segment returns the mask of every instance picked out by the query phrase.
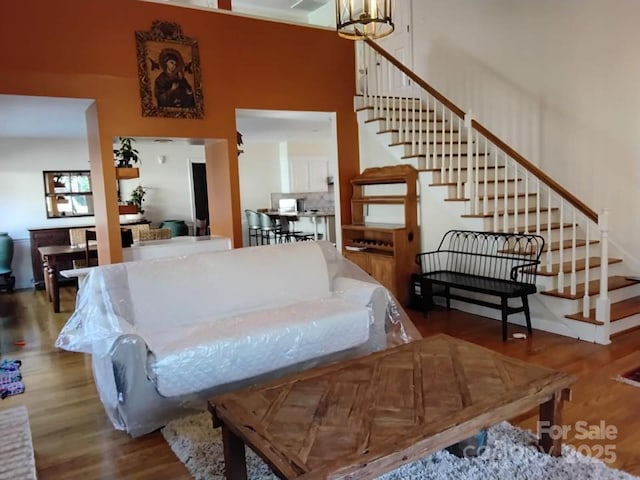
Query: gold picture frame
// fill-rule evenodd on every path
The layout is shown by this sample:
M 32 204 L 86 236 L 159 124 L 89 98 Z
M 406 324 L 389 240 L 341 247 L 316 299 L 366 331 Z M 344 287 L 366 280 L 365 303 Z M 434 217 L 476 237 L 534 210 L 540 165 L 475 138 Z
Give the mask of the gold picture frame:
M 198 43 L 195 39 L 183 36 L 181 27 L 176 23 L 156 20 L 152 22 L 150 31 L 135 31 L 139 83 L 143 116 L 154 117 L 187 118 L 203 118 L 204 114 Z

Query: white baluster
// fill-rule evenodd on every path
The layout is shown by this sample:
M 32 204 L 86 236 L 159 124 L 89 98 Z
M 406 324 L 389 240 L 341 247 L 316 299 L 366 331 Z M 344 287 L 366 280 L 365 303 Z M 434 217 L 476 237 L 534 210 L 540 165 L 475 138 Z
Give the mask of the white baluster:
M 457 179 L 456 198 L 463 198 L 464 196 L 462 189 L 461 162 L 462 164 L 461 148 L 462 142 L 461 144 L 462 121 L 461 117 L 457 117 L 457 146 L 458 150 L 457 159 Z
M 577 287 L 576 266 L 577 246 L 576 239 L 577 235 L 576 224 L 576 211 L 575 207 L 572 207 L 572 237 L 571 260 L 570 291 L 571 295 L 575 296 Z M 586 285 L 587 290 L 589 285 Z
M 585 256 L 585 268 L 584 281 L 586 286 L 585 291 L 583 298 L 583 317 L 588 318 L 590 315 L 590 299 L 589 290 L 588 286 L 590 281 L 590 222 L 587 218 L 585 222 L 586 237 Z
M 493 224 L 493 228 L 495 232 L 499 231 L 499 217 L 498 213 L 499 205 L 499 184 L 498 180 L 499 176 L 499 167 L 498 169 L 499 161 L 497 146 L 493 145 L 494 163 L 494 205 Z M 507 182 L 505 180 L 505 186 L 507 186 Z
M 601 250 L 600 261 L 600 291 L 599 296 L 596 302 L 596 320 L 604 322 L 603 333 L 604 343 L 608 343 L 610 335 L 610 300 L 608 296 L 608 209 L 604 209 L 598 217 L 598 226 L 600 233 Z
M 536 234 L 540 236 L 541 228 L 541 201 L 540 197 L 541 197 L 540 183 L 539 179 L 536 179 Z
M 560 223 L 559 242 L 559 250 L 558 254 L 559 264 L 559 270 L 557 279 L 558 283 L 558 291 L 563 293 L 566 288 L 564 281 L 564 226 L 563 222 L 564 216 L 564 199 L 560 197 L 560 210 L 559 219 Z
M 546 271 L 551 273 L 552 269 L 552 253 L 551 249 L 552 231 L 551 226 L 552 212 L 551 208 L 552 202 L 552 192 L 550 187 L 548 187 L 547 213 L 547 240 L 546 247 L 547 245 L 546 258 Z
M 504 172 L 503 172 L 505 183 L 504 181 L 503 196 L 503 204 L 506 204 L 508 199 L 508 183 L 509 185 L 508 178 L 508 163 L 506 154 L 504 154 Z M 509 221 L 509 216 L 506 208 L 504 208 L 503 217 L 503 232 L 508 232 L 509 230 L 508 219 Z
M 431 96 L 427 94 L 427 109 L 426 130 L 426 156 L 425 163 L 427 169 L 433 168 L 431 160 L 431 131 L 430 133 L 431 127 Z
M 467 190 L 466 195 L 470 200 L 470 214 L 475 214 L 478 212 L 475 208 L 474 200 L 477 194 L 475 190 L 475 185 L 473 179 L 473 170 L 472 166 L 473 158 L 473 148 L 468 151 L 467 160 L 467 169 L 466 188 Z M 469 147 L 473 145 L 473 131 L 472 126 L 473 114 L 470 109 L 465 116 L 465 126 L 467 130 L 467 139 Z
M 416 134 L 415 129 L 416 131 L 416 127 L 417 117 L 421 116 L 422 110 L 421 104 L 416 107 L 416 100 L 415 95 L 412 95 L 411 100 L 412 109 L 414 113 L 413 114 L 411 125 L 412 125 L 411 132 L 411 147 L 410 151 L 413 156 L 417 155 Z M 415 109 L 418 108 L 418 111 Z
M 518 233 L 519 231 L 518 223 L 518 219 L 519 211 L 518 213 L 519 201 L 519 197 L 517 191 L 514 197 L 514 222 L 513 233 Z M 514 159 L 512 161 L 514 168 L 514 178 L 517 184 L 518 178 L 518 166 Z
M 526 170 L 524 173 L 524 181 L 525 185 L 524 188 L 525 192 L 524 203 L 525 207 L 524 220 L 524 233 L 527 234 L 529 233 L 529 175 Z M 516 196 L 519 194 L 516 192 Z
M 454 167 L 453 162 L 454 155 L 453 154 L 453 135 L 454 137 L 453 130 L 453 112 L 449 110 L 449 120 L 450 118 L 449 127 L 449 150 L 447 156 L 448 157 L 449 169 L 448 182 L 451 183 L 453 182 Z
M 484 138 L 484 167 L 483 172 L 484 170 L 483 189 L 483 215 L 486 215 L 488 211 L 488 147 L 487 140 L 488 139 Z

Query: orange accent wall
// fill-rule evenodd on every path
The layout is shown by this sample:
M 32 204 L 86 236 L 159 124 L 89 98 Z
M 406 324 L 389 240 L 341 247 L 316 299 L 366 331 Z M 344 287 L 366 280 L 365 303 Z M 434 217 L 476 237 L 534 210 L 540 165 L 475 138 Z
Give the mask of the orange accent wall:
M 108 244 L 101 249 L 101 264 L 121 260 L 114 178 L 112 174 L 112 138 L 119 135 L 226 139 L 227 156 L 216 156 L 211 172 L 213 191 L 216 185 L 226 187 L 213 192 L 213 197 L 224 196 L 213 208 L 212 231 L 232 237 L 238 247 L 242 242 L 236 143 L 235 108 L 337 112 L 338 162 L 343 223 L 350 222 L 349 200 L 351 193 L 349 179 L 358 173 L 358 135 L 353 103 L 355 79 L 354 45 L 331 31 L 246 18 L 239 16 L 132 0 L 24 0 L 3 5 L 4 24 L 0 34 L 6 46 L 0 68 L 0 93 L 7 94 L 86 98 L 97 99 L 92 114 L 98 122 L 90 128 L 98 134 L 100 155 L 91 154 L 91 170 L 100 173 L 104 197 L 104 207 L 95 212 L 98 232 L 109 230 Z M 196 38 L 199 43 L 205 118 L 197 120 L 141 117 L 134 31 L 148 31 L 154 19 L 179 23 L 185 36 Z

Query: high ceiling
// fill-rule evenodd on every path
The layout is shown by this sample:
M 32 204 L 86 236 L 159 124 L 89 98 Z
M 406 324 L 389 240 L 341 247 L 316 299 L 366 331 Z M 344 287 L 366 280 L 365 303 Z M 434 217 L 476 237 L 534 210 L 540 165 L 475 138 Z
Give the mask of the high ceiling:
M 335 0 L 232 0 L 232 10 L 237 13 L 280 20 L 304 23 L 310 23 L 309 14 L 316 12 L 327 4 L 330 4 L 327 8 L 331 9 L 332 13 Z M 218 0 L 146 0 L 161 3 L 170 3 L 178 6 L 211 9 L 217 9 Z

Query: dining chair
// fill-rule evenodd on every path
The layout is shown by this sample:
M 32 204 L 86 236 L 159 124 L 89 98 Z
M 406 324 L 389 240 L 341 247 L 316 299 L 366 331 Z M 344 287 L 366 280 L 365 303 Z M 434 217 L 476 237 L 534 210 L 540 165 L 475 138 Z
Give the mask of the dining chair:
M 245 209 L 245 215 L 247 220 L 249 241 L 249 246 L 253 246 L 252 240 L 255 239 L 255 245 L 259 245 L 261 243 L 262 237 L 260 218 L 258 212 L 249 209 Z
M 85 229 L 85 240 L 84 244 L 85 248 L 85 267 L 98 266 L 98 260 L 97 256 L 92 256 L 90 247 L 97 242 L 97 234 L 95 230 L 89 229 Z M 93 241 L 95 243 L 89 243 Z
M 274 221 L 269 215 L 265 213 L 260 212 L 258 213 L 260 224 L 261 244 L 271 244 L 271 239 L 273 238 L 274 243 L 277 243 L 279 239 L 279 228 Z

